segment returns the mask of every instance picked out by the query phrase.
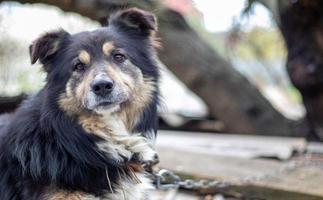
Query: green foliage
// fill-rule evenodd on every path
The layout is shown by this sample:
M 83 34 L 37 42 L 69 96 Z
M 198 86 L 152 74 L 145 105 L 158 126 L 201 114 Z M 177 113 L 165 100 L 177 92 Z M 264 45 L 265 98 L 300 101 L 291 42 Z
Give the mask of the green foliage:
M 286 50 L 285 46 L 284 41 L 279 30 L 275 28 L 254 27 L 254 28 L 247 30 L 232 29 L 230 33 L 211 33 L 206 31 L 202 24 L 200 20 L 195 17 L 186 17 L 189 23 L 208 43 L 211 46 L 224 57 L 228 57 L 228 51 L 233 51 L 239 58 L 251 60 L 251 59 L 258 60 L 260 59 L 265 60 L 272 60 L 285 58 L 286 54 Z M 230 44 L 232 49 L 228 49 L 228 44 Z M 234 34 L 234 38 L 230 37 Z
M 239 33 L 239 39 L 235 46 L 235 51 L 238 56 L 244 59 L 258 59 L 267 60 L 280 59 L 286 57 L 286 50 L 284 42 L 282 37 L 280 33 L 277 29 L 256 27 L 251 30 L 246 31 Z

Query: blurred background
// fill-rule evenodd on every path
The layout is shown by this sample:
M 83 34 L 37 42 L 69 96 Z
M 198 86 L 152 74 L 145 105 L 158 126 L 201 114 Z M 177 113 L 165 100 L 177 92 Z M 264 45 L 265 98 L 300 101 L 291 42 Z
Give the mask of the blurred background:
M 162 101 L 159 111 L 160 130 L 157 147 L 161 155 L 160 168 L 166 168 L 174 171 L 186 178 L 226 181 L 231 182 L 230 187 L 221 188 L 215 187 L 205 189 L 157 191 L 155 199 L 294 199 L 323 199 L 322 155 L 323 125 L 323 1 L 317 0 L 230 0 L 222 1 L 200 0 L 30 0 L 0 1 L 0 113 L 12 112 L 27 96 L 36 92 L 44 85 L 44 75 L 40 65 L 31 66 L 28 50 L 28 46 L 33 40 L 46 31 L 62 28 L 72 33 L 99 28 L 106 20 L 110 13 L 121 8 L 136 6 L 154 12 L 158 18 L 159 26 L 158 36 L 163 44 L 158 53 L 161 61 L 162 75 L 160 86 Z

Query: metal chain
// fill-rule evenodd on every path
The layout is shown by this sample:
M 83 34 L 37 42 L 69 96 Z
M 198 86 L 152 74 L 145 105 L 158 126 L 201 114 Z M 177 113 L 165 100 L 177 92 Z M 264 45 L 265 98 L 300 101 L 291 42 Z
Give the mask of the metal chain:
M 188 179 L 182 180 L 179 176 L 168 170 L 164 169 L 163 169 L 156 173 L 154 174 L 156 178 L 156 188 L 162 190 L 174 189 L 177 188 L 192 189 L 196 190 L 197 189 L 218 188 L 224 188 L 230 186 L 230 183 L 226 182 L 212 180 L 212 181 L 203 179 L 199 180 Z
M 233 183 L 225 181 L 208 180 L 202 179 L 198 180 L 188 179 L 182 180 L 179 176 L 175 174 L 171 171 L 165 169 L 161 169 L 160 171 L 153 173 L 155 180 L 156 189 L 164 190 L 181 188 L 197 190 L 202 189 L 210 189 L 215 188 L 222 189 L 230 186 L 234 186 L 253 183 L 253 182 L 268 178 L 287 171 L 302 167 L 316 166 L 323 167 L 323 160 L 314 161 L 305 156 L 305 160 L 295 160 L 287 164 L 277 171 L 262 175 L 258 176 L 254 176 L 246 177 Z

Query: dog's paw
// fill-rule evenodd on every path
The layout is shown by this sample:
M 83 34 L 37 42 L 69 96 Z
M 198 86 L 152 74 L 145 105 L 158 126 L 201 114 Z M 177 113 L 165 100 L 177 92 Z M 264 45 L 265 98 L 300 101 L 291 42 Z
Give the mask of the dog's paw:
M 154 165 L 158 163 L 159 161 L 159 157 L 157 153 L 154 149 L 150 148 L 145 149 L 144 151 L 139 154 L 139 156 L 144 164 L 147 165 Z
M 130 161 L 133 156 L 133 153 L 126 148 L 125 145 L 118 144 L 114 144 L 103 142 L 105 143 L 101 143 L 97 144 L 98 148 L 108 156 L 112 158 L 116 163 L 121 165 L 126 163 Z
M 121 150 L 123 151 L 118 151 L 117 154 L 117 156 L 113 156 L 117 163 L 121 164 L 125 164 L 129 162 L 133 156 L 133 153 L 127 150 Z
M 159 161 L 159 157 L 157 153 L 153 147 L 146 138 L 139 136 L 137 136 L 132 138 L 132 141 L 130 146 L 128 146 L 128 147 L 132 153 L 133 152 L 134 154 L 132 158 L 132 161 L 142 164 L 145 166 L 152 166 L 158 163 Z
M 118 142 L 124 144 L 131 153 L 132 151 L 132 157 L 130 162 L 131 162 L 143 165 L 144 167 L 148 167 L 150 168 L 159 162 L 159 160 L 158 155 L 153 146 L 149 141 L 148 139 L 142 136 L 138 135 L 133 135 L 129 136 L 123 137 L 118 138 Z
M 159 161 L 159 157 L 157 153 L 157 152 L 152 149 L 145 149 L 144 151 L 140 152 L 136 152 L 133 154 L 132 161 L 146 165 L 154 165 L 158 163 Z
M 135 154 L 137 157 L 137 161 L 134 162 L 139 162 L 142 166 L 147 172 L 152 172 L 153 170 L 153 166 L 154 166 L 159 163 L 159 157 L 157 153 L 153 154 L 150 154 L 149 157 L 144 157 L 144 155 L 142 154 Z

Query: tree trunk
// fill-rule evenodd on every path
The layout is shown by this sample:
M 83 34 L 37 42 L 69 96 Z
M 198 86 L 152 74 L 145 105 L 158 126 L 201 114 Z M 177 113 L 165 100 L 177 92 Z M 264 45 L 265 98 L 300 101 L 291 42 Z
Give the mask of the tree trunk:
M 292 136 L 291 122 L 272 107 L 272 106 L 249 81 L 231 67 L 232 66 L 218 55 L 215 51 L 192 30 L 180 14 L 163 7 L 157 1 L 113 0 L 69 0 L 65 1 L 47 0 L 17 0 L 22 3 L 43 3 L 53 5 L 61 8 L 62 10 L 76 12 L 95 20 L 101 21 L 105 17 L 113 10 L 119 7 L 124 7 L 125 3 L 131 6 L 136 6 L 148 10 L 152 10 L 158 15 L 160 28 L 159 35 L 162 40 L 163 47 L 159 53 L 162 62 L 181 80 L 194 92 L 204 100 L 208 106 L 211 115 L 223 121 L 228 132 Z
M 323 140 L 323 0 L 299 0 L 280 9 L 280 27 L 285 40 L 288 51 L 287 69 L 292 82 L 302 95 L 304 104 L 307 112 L 307 119 L 310 131 L 309 139 L 319 140 Z
M 231 65 L 222 58 L 188 26 L 182 16 L 169 10 L 165 10 L 163 14 L 159 14 L 160 33 L 163 43 L 163 48 L 160 53 L 160 58 L 171 70 L 174 74 L 180 78 L 188 87 L 205 101 L 211 113 L 224 122 L 228 131 L 242 133 L 253 133 L 271 135 L 287 135 L 291 134 L 290 128 L 287 120 L 279 113 L 270 104 L 253 85 L 249 83 L 247 79 L 233 69 Z

